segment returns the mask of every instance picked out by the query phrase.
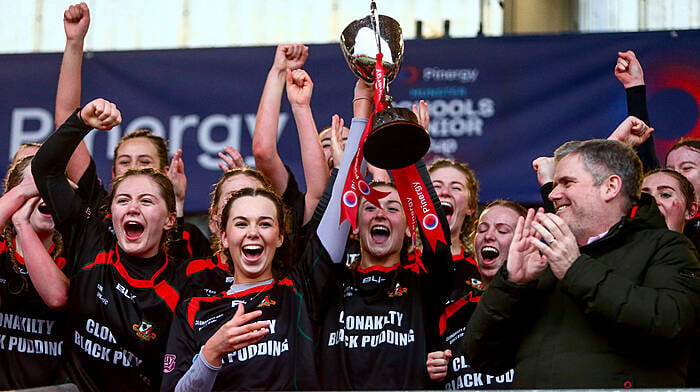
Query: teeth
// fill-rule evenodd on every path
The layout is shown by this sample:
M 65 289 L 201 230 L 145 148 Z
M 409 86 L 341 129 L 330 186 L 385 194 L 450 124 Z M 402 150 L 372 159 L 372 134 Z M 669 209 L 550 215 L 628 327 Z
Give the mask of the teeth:
M 445 201 L 441 201 L 441 205 L 446 215 L 451 215 L 454 210 L 454 209 L 453 205 L 449 202 Z
M 376 225 L 371 228 L 371 232 L 376 234 L 380 234 L 383 233 L 388 235 L 390 232 L 389 228 L 385 226 L 380 225 Z
M 249 251 L 256 251 L 264 249 L 262 245 L 250 244 L 251 245 L 247 245 L 243 246 L 243 249 Z
M 482 257 L 483 257 L 487 259 L 493 259 L 499 256 L 500 252 L 495 248 L 490 246 L 486 246 L 482 248 L 481 253 Z
M 557 211 L 561 211 L 569 207 L 568 205 L 565 205 L 557 207 L 556 211 L 559 212 Z

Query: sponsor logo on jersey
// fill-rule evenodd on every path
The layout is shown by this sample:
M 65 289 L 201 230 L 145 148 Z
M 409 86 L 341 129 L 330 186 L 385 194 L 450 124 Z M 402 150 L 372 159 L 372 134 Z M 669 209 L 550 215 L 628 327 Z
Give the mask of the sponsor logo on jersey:
M 164 367 L 163 369 L 164 373 L 169 373 L 174 370 L 176 361 L 176 356 L 173 354 L 165 354 L 164 359 Z
M 153 327 L 152 323 L 144 320 L 139 324 L 133 324 L 132 327 L 138 337 L 145 341 L 150 341 L 156 338 L 157 336 L 153 331 Z
M 389 292 L 388 296 L 391 298 L 402 296 L 407 293 L 407 288 L 403 287 L 398 283 L 397 283 L 393 292 Z
M 470 278 L 465 281 L 465 282 L 467 286 L 475 288 L 482 291 L 485 289 L 482 281 L 476 278 Z
M 264 307 L 269 307 L 273 305 L 276 305 L 276 301 L 270 299 L 268 295 L 263 298 L 257 307 L 259 308 Z

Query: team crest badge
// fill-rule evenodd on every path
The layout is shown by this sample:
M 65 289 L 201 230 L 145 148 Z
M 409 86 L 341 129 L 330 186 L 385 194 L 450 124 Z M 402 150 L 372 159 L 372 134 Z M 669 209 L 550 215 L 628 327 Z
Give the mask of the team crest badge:
M 143 321 L 139 324 L 133 324 L 132 327 L 138 337 L 145 341 L 150 341 L 156 338 L 157 336 L 153 331 L 153 325 L 147 321 Z
M 257 307 L 259 308 L 264 307 L 269 307 L 276 304 L 276 301 L 270 299 L 269 296 L 265 296 L 261 301 Z
M 398 283 L 397 282 L 395 289 L 394 288 L 393 292 L 389 292 L 388 296 L 391 298 L 398 297 L 402 296 L 407 293 L 407 288 L 403 287 Z

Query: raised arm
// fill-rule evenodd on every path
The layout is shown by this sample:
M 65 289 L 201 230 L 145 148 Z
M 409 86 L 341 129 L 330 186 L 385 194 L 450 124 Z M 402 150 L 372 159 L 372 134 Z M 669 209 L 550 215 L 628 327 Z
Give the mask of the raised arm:
M 650 125 L 649 115 L 647 106 L 645 84 L 642 66 L 633 51 L 629 50 L 625 52 L 618 52 L 618 57 L 614 72 L 616 77 L 625 88 L 628 112 L 628 116 L 633 116 L 643 121 L 646 125 Z M 655 150 L 653 137 L 650 137 L 642 143 L 634 147 L 643 164 L 643 167 L 645 172 L 659 167 L 659 161 Z
M 17 239 L 21 247 L 26 267 L 33 285 L 45 304 L 51 309 L 61 309 L 65 307 L 68 299 L 69 280 L 56 263 L 49 253 L 30 223 L 30 216 L 40 201 L 40 197 L 36 196 L 28 200 L 24 204 L 12 217 L 13 225 L 17 234 Z
M 121 123 L 121 114 L 114 104 L 99 98 L 90 102 L 83 108 L 74 112 L 44 143 L 35 156 L 32 163 L 32 173 L 39 192 L 52 214 L 56 225 L 72 218 L 75 196 L 75 192 L 70 185 L 66 176 L 66 169 L 71 154 L 80 143 L 85 135 L 93 128 L 107 130 Z
M 329 172 L 314 120 L 310 105 L 313 88 L 312 80 L 304 70 L 299 69 L 292 71 L 288 69 L 286 89 L 288 99 L 291 105 L 296 124 L 300 144 L 302 164 L 304 171 L 306 187 L 303 224 L 308 223 L 313 215 L 315 209 L 328 183 Z
M 80 106 L 81 92 L 81 73 L 84 42 L 90 23 L 90 13 L 87 4 L 83 2 L 69 7 L 64 13 L 64 28 L 66 36 L 66 42 L 59 77 L 56 97 L 55 112 L 55 123 L 56 129 L 65 122 L 74 110 Z M 77 183 L 89 165 L 91 158 L 85 143 L 81 142 L 74 151 L 66 170 L 68 178 Z
M 372 99 L 358 99 L 358 97 L 373 97 L 373 86 L 359 79 L 355 88 L 353 103 L 353 117 L 348 137 L 337 176 L 334 182 L 329 202 L 317 229 L 318 236 L 334 263 L 341 263 L 350 228 L 350 224 L 346 221 L 340 224 L 341 203 L 343 190 L 353 158 L 359 147 L 360 139 L 372 110 Z M 338 132 L 337 128 L 342 126 L 339 118 L 334 117 L 333 124 L 334 129 L 330 132 Z
M 256 167 L 271 180 L 274 190 L 279 194 L 283 194 L 287 186 L 289 176 L 279 155 L 277 148 L 278 127 L 282 94 L 285 86 L 287 69 L 295 70 L 303 66 L 308 56 L 308 48 L 300 44 L 292 44 L 288 45 L 278 45 L 273 64 L 268 74 L 258 108 L 253 138 L 253 154 L 255 159 Z

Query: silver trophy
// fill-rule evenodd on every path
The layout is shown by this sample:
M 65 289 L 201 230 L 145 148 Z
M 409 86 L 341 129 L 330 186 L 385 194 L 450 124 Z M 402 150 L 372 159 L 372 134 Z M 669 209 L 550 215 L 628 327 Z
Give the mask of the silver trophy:
M 378 52 L 382 54 L 382 65 L 385 69 L 384 90 L 388 93 L 388 84 L 394 80 L 400 69 L 404 53 L 404 45 L 401 28 L 397 21 L 385 15 L 378 15 L 375 2 L 372 0 L 370 15 L 354 21 L 344 29 L 340 37 L 341 49 L 352 72 L 358 77 L 370 83 L 374 83 Z M 386 102 L 387 108 L 374 114 L 372 122 L 372 130 L 364 142 L 364 157 L 370 163 L 382 169 L 399 169 L 413 164 L 422 158 L 430 147 L 430 138 L 427 132 L 419 123 L 414 113 L 408 109 L 391 107 L 391 97 L 387 95 L 381 99 Z

